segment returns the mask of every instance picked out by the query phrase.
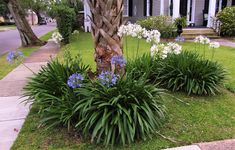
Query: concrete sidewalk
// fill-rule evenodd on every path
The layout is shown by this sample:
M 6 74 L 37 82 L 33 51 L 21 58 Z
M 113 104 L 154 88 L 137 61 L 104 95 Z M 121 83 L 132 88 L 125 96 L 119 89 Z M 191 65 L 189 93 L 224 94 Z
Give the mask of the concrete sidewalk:
M 164 150 L 235 150 L 235 139 L 231 139 L 227 140 L 217 141 L 201 143 L 197 143 L 193 145 L 179 147 L 166 149 Z
M 220 39 L 212 39 L 211 41 L 219 42 L 220 44 L 221 45 L 235 48 L 235 42 L 233 42 L 227 39 L 222 38 Z M 235 148 L 234 147 L 234 149 L 235 149 Z
M 20 130 L 30 109 L 30 105 L 25 105 L 24 103 L 20 103 L 25 99 L 21 98 L 23 93 L 22 89 L 27 83 L 29 77 L 33 76 L 33 73 L 23 65 L 20 65 L 16 68 L 0 81 L 0 150 L 9 150 L 12 145 L 17 137 Z M 38 72 L 41 68 L 41 66 L 45 65 L 50 58 L 54 58 L 59 50 L 59 46 L 50 40 L 46 45 L 42 47 L 37 51 L 33 53 L 27 58 L 26 58 L 24 63 L 28 67 L 34 72 Z

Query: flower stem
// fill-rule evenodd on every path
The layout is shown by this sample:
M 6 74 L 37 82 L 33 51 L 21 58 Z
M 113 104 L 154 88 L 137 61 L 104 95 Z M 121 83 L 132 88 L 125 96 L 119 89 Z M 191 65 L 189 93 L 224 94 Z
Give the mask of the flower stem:
M 214 59 L 215 49 L 216 48 L 212 48 L 212 61 Z
M 137 58 L 139 54 L 139 50 L 140 40 L 138 37 L 137 48 L 136 58 Z
M 35 75 L 36 73 L 31 69 L 22 62 L 21 64 L 25 67 Z
M 204 53 L 203 51 L 204 55 L 204 59 L 205 57 L 205 43 L 204 46 Z
M 127 61 L 129 59 L 128 54 L 128 49 L 127 40 L 127 36 L 125 36 L 125 41 L 126 51 Z

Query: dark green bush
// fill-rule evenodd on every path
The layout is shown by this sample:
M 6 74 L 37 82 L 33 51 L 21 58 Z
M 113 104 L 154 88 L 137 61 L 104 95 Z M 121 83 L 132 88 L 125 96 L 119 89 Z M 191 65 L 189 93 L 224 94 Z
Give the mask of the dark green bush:
M 98 82 L 94 82 L 91 84 L 87 84 L 87 86 L 80 89 L 77 89 L 77 93 L 85 98 L 77 103 L 75 107 L 79 110 L 82 120 L 77 124 L 77 128 L 82 130 L 83 135 L 87 138 L 91 138 L 92 142 L 97 144 L 102 143 L 106 146 L 108 145 L 121 144 L 129 144 L 138 140 L 145 140 L 151 136 L 162 124 L 165 118 L 165 109 L 162 103 L 161 95 L 162 91 L 151 84 L 148 84 L 146 79 L 141 78 L 134 80 L 132 76 L 127 74 L 127 75 L 119 80 L 115 86 L 109 88 L 105 86 Z
M 60 33 L 63 37 L 64 39 L 62 41 L 63 43 L 68 44 L 69 42 L 69 38 L 72 32 L 73 27 L 73 23 L 75 20 L 75 13 L 74 9 L 64 5 L 56 5 L 58 6 L 54 6 L 52 10 L 54 12 L 57 23 L 57 27 Z
M 0 22 L 0 26 L 6 26 L 11 25 L 15 25 L 15 23 L 13 22 Z
M 221 28 L 221 33 L 222 35 L 231 36 L 235 36 L 235 7 L 227 7 L 225 8 L 221 11 L 218 13 L 218 18 L 221 22 L 222 23 Z
M 197 95 L 215 95 L 219 90 L 219 86 L 224 82 L 226 72 L 219 63 L 203 59 L 202 57 L 195 53 L 189 52 L 183 52 L 178 55 L 170 54 L 167 58 L 157 62 L 158 64 L 155 70 L 156 70 L 158 74 L 156 78 L 160 83 L 163 87 L 169 89 L 173 91 L 182 91 L 188 93 L 188 95 L 194 94 Z
M 40 72 L 33 77 L 31 79 L 24 89 L 25 91 L 24 96 L 28 96 L 28 101 L 32 100 L 33 104 L 38 110 L 38 112 L 42 119 L 42 124 L 46 124 L 49 127 L 60 125 L 66 126 L 69 128 L 74 122 L 77 118 L 78 114 L 73 111 L 73 106 L 79 101 L 80 97 L 74 94 L 73 90 L 67 86 L 67 81 L 69 76 L 76 72 L 82 73 L 85 77 L 88 66 L 84 66 L 78 56 L 74 59 L 72 59 L 69 54 L 65 57 L 65 61 L 62 65 L 58 60 L 54 60 L 48 63 L 47 66 L 43 67 Z
M 163 38 L 167 38 L 176 37 L 177 34 L 176 31 L 177 30 L 173 22 L 171 17 L 167 16 L 156 16 L 152 17 L 149 17 L 145 19 L 137 21 L 137 25 L 138 24 L 145 28 L 149 30 L 157 30 L 161 33 L 161 37 Z
M 184 28 L 185 27 L 187 27 L 187 18 L 185 17 L 179 17 L 175 19 L 174 22 L 175 26 L 178 27 L 176 26 L 180 25 Z

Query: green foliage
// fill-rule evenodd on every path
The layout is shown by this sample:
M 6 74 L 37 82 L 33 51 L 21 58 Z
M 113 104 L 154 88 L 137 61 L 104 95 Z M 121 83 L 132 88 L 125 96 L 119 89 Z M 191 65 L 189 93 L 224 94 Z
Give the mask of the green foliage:
M 147 79 L 154 80 L 154 67 L 155 63 L 153 59 L 152 58 L 149 53 L 146 53 L 141 56 L 131 60 L 127 61 L 126 68 L 126 70 L 130 75 L 131 73 L 134 79 L 138 79 L 142 77 L 145 77 Z
M 235 7 L 227 7 L 225 8 L 221 11 L 218 13 L 218 18 L 221 22 L 222 23 L 221 26 L 221 34 L 224 35 L 231 36 L 235 36 Z
M 106 147 L 107 145 L 122 144 L 122 145 L 129 144 L 138 140 L 145 140 L 151 136 L 162 124 L 165 118 L 165 109 L 162 103 L 161 95 L 162 91 L 151 84 L 148 84 L 146 79 L 142 78 L 136 79 L 138 80 L 133 79 L 132 75 L 128 74 L 121 78 L 115 86 L 108 88 L 100 83 L 96 81 L 90 84 L 83 88 L 78 89 L 77 92 L 82 97 L 85 99 L 80 100 L 75 106 L 77 110 L 80 110 L 80 115 L 81 121 L 77 123 L 77 128 L 81 130 L 85 138 L 91 138 L 91 142 L 98 144 L 103 143 Z
M 173 21 L 172 23 L 172 18 L 168 16 L 155 16 L 153 17 L 149 17 L 145 19 L 137 21 L 137 25 L 138 24 L 147 29 L 150 30 L 156 29 L 157 30 L 161 33 L 161 37 L 164 38 L 168 38 L 175 37 L 177 35 L 176 30 L 176 26 L 175 28 Z
M 13 22 L 0 22 L 0 26 L 4 26 L 15 25 L 15 23 Z
M 163 91 L 152 84 L 148 84 L 145 78 L 134 79 L 133 74 L 127 74 L 118 80 L 117 84 L 109 88 L 103 85 L 97 80 L 88 80 L 87 73 L 88 67 L 81 64 L 81 60 L 77 58 L 73 59 L 68 54 L 63 64 L 56 60 L 52 61 L 45 67 L 34 77 L 33 76 L 24 89 L 26 91 L 24 96 L 28 96 L 27 102 L 33 100 L 34 107 L 38 109 L 38 113 L 42 118 L 41 123 L 47 125 L 48 128 L 59 125 L 66 126 L 69 128 L 76 127 L 79 132 L 80 130 L 84 138 L 91 138 L 91 141 L 97 144 L 103 143 L 105 146 L 117 144 L 129 144 L 138 140 L 145 140 L 151 136 L 162 124 L 165 119 L 165 108 L 163 104 L 161 95 Z M 67 81 L 69 76 L 76 72 L 82 73 L 86 77 L 86 81 L 82 85 L 82 87 L 75 89 L 68 88 Z
M 68 8 L 70 7 L 62 5 L 58 5 L 53 7 L 52 11 L 56 17 L 57 25 L 57 27 L 60 33 L 63 37 L 64 39 L 61 41 L 64 42 L 66 44 L 70 43 L 69 42 L 69 38 L 72 32 L 73 24 L 73 23 L 75 19 L 75 12 L 73 8 Z
M 7 17 L 7 13 L 8 15 L 10 13 L 7 7 L 7 4 L 2 0 L 0 0 L 0 16 Z
M 187 18 L 185 17 L 179 17 L 175 19 L 174 22 L 175 26 L 178 27 L 176 26 L 180 25 L 184 28 L 185 27 L 187 27 Z
M 42 124 L 46 124 L 50 127 L 58 125 L 62 125 L 67 126 L 69 129 L 73 121 L 77 119 L 78 114 L 74 113 L 72 108 L 77 101 L 79 101 L 80 97 L 74 94 L 73 90 L 67 86 L 67 81 L 70 75 L 76 72 L 82 73 L 85 77 L 88 66 L 83 65 L 80 60 L 78 56 L 76 58 L 72 59 L 69 53 L 65 57 L 64 64 L 60 63 L 58 60 L 54 60 L 48 63 L 47 66 L 43 67 L 40 72 L 33 77 L 31 79 L 24 89 L 26 91 L 23 96 L 28 96 L 28 101 L 32 101 L 34 105 L 38 110 L 38 112 L 42 119 L 41 122 Z
M 170 54 L 167 58 L 160 61 L 159 62 L 156 68 L 158 74 L 156 78 L 160 83 L 164 87 L 173 91 L 182 91 L 188 93 L 188 95 L 194 94 L 197 95 L 214 95 L 220 91 L 219 87 L 223 82 L 225 78 L 226 73 L 222 66 L 216 62 L 209 61 L 204 59 L 197 54 L 192 52 L 183 52 L 178 55 Z

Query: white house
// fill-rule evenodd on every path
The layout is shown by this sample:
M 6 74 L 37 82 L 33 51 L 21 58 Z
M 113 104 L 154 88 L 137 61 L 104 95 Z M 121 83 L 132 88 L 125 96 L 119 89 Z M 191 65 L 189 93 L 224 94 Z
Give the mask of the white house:
M 142 18 L 149 16 L 154 16 L 163 15 L 172 16 L 172 18 L 176 18 L 182 16 L 186 16 L 189 25 L 193 25 L 203 27 L 201 26 L 208 27 L 212 27 L 213 19 L 216 15 L 216 13 L 225 7 L 235 5 L 235 0 L 124 0 L 124 10 L 123 17 L 127 18 L 129 21 L 134 22 L 139 19 Z M 84 0 L 84 11 L 85 19 L 84 23 L 85 31 L 90 31 L 90 23 L 89 18 L 90 14 L 90 10 L 86 0 Z

